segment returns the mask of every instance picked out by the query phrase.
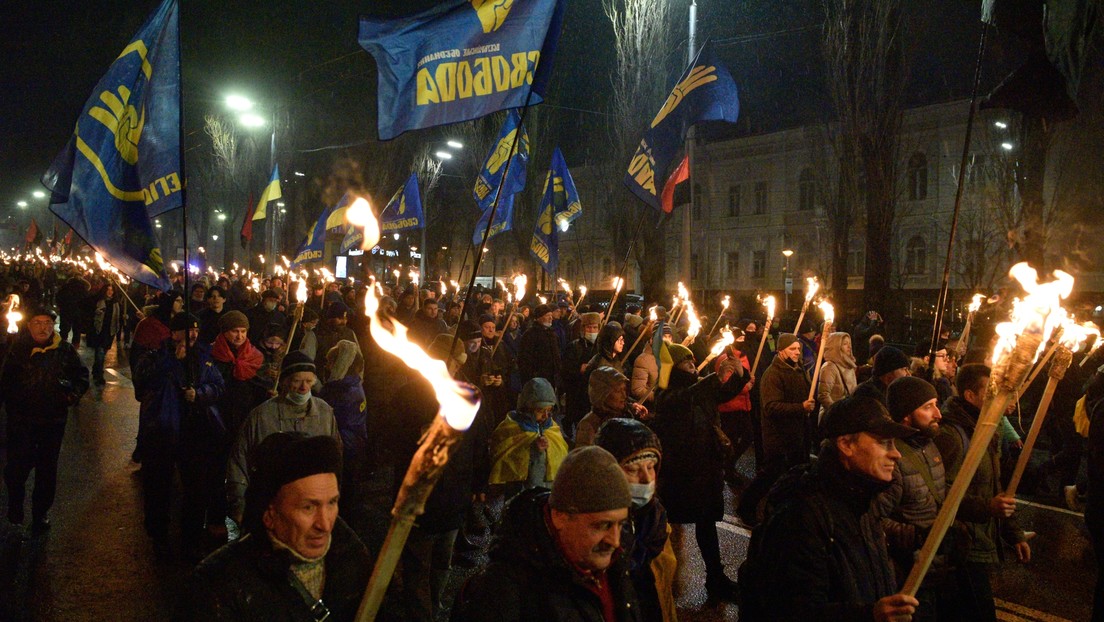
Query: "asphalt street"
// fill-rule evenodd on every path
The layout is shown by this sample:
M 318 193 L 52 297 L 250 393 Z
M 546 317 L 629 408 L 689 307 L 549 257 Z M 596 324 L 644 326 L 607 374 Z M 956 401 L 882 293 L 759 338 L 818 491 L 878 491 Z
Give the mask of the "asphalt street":
M 157 560 L 142 527 L 141 492 L 137 476 L 138 466 L 130 461 L 137 425 L 137 406 L 125 366 L 116 370 L 114 352 L 108 354 L 107 385 L 90 389 L 69 420 L 61 455 L 58 500 L 50 516 L 53 527 L 47 534 L 32 536 L 0 519 L 0 620 L 90 621 L 167 620 L 189 568 L 185 562 Z M 1032 542 L 1035 558 L 1026 565 L 1007 560 L 993 575 L 1000 620 L 1050 622 L 1089 620 L 1095 565 L 1079 513 L 1052 506 L 1054 499 L 1037 498 L 1019 506 L 1021 526 L 1038 534 Z M 704 588 L 704 569 L 694 541 L 693 529 L 675 527 L 673 535 L 680 564 L 676 595 L 683 622 L 738 621 L 736 605 L 708 601 Z M 734 495 L 729 491 L 725 521 L 719 524 L 722 552 L 732 579 L 744 557 L 750 533 L 734 517 Z M 455 570 L 450 589 L 454 590 L 470 571 Z M 749 476 L 752 464 L 747 456 L 741 464 Z M 0 495 L 0 509 L 6 511 L 6 495 Z M 90 365 L 91 353 L 82 349 L 81 354 Z

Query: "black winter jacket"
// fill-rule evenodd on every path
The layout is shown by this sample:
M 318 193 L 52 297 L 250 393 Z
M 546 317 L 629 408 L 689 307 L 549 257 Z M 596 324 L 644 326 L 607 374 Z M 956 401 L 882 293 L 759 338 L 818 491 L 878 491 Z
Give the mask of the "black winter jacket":
M 526 622 L 538 620 L 545 622 L 604 622 L 600 598 L 585 585 L 585 579 L 574 570 L 562 556 L 545 520 L 545 511 L 550 493 L 547 489 L 535 488 L 520 493 L 509 502 L 496 529 L 489 553 L 490 562 L 482 572 L 473 576 L 461 590 L 452 613 L 452 622 Z M 639 622 L 642 618 L 628 571 L 629 563 L 623 556 L 615 555 L 613 563 L 606 572 L 613 596 L 618 622 Z
M 287 552 L 274 549 L 266 534 L 256 533 L 227 544 L 200 563 L 193 572 L 175 612 L 174 619 L 180 621 L 211 621 L 223 620 L 269 622 L 314 622 L 307 601 L 295 587 L 296 579 L 290 569 L 290 557 Z M 372 569 L 372 559 L 353 531 L 339 518 L 333 527 L 331 547 L 325 557 L 326 573 L 322 601 L 331 612 L 330 621 L 353 620 Z
M 24 331 L 18 337 L 11 347 L 0 383 L 0 401 L 6 403 L 9 418 L 14 421 L 44 424 L 56 424 L 66 420 L 69 406 L 75 404 L 89 387 L 89 374 L 72 345 L 62 340 L 56 332 L 52 334 L 48 343 L 42 346 L 35 343 L 28 332 Z

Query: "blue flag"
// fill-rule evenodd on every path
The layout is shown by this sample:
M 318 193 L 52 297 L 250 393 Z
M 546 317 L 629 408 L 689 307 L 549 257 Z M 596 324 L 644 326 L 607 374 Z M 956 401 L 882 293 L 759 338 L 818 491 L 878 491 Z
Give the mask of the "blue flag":
M 512 229 L 515 195 L 510 194 L 501 199 L 495 214 L 495 218 L 488 235 L 488 240 L 498 234 Z M 472 240 L 473 245 L 480 245 L 487 227 L 490 214 L 490 208 L 487 208 L 482 214 L 475 228 Z
M 554 274 L 558 265 L 558 229 L 566 231 L 569 224 L 581 215 L 582 208 L 578 194 L 560 149 L 554 149 L 551 166 L 546 178 L 538 217 L 530 247 L 530 252 L 549 274 Z
M 529 155 L 529 142 L 527 132 L 520 121 L 520 116 L 517 110 L 511 109 L 508 113 L 496 142 L 489 151 L 483 167 L 477 177 L 473 194 L 479 208 L 485 212 L 492 204 L 495 197 L 495 190 L 501 183 L 503 199 L 523 190 L 526 180 Z M 505 166 L 512 153 L 513 157 L 510 163 L 508 176 L 504 178 Z M 514 146 L 515 139 L 519 140 L 518 146 Z M 517 137 L 520 127 L 520 138 Z
M 381 234 L 386 235 L 410 229 L 422 228 L 425 226 L 416 172 L 412 173 L 402 188 L 394 195 L 381 214 Z
M 683 145 L 687 131 L 691 126 L 699 122 L 720 120 L 735 123 L 738 117 L 739 105 L 736 85 L 726 68 L 718 62 L 704 46 L 694 61 L 679 79 L 666 101 L 646 131 L 628 169 L 624 182 L 637 197 L 658 210 L 662 209 L 659 195 L 663 188 L 657 189 L 656 184 L 665 182 L 673 169 L 680 161 L 677 157 Z
M 167 0 L 153 13 L 99 81 L 79 116 L 72 138 L 40 180 L 51 191 L 51 210 L 116 268 L 140 282 L 166 291 L 169 286 L 160 249 L 150 218 L 183 205 L 183 181 L 181 177 L 180 142 L 181 125 L 178 8 L 175 0 Z
M 407 131 L 475 119 L 497 111 L 541 102 L 551 71 L 566 0 L 448 0 L 421 13 L 403 18 L 363 17 L 360 23 L 359 42 L 376 60 L 379 75 L 378 94 L 378 130 L 381 140 L 389 140 Z
M 305 263 L 312 263 L 324 261 L 325 257 L 325 243 L 327 231 L 334 229 L 346 227 L 345 214 L 346 209 L 353 201 L 352 195 L 345 193 L 338 204 L 324 210 L 316 223 L 311 229 L 297 250 L 295 258 L 291 263 L 291 267 L 296 268 Z

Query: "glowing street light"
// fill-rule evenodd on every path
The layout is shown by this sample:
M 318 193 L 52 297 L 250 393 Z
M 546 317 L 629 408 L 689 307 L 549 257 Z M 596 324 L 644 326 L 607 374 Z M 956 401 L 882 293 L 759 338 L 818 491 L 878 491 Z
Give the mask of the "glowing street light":
M 451 153 L 444 151 L 437 151 L 435 155 L 438 159 L 445 160 L 453 159 L 453 155 Z
M 17 206 L 21 208 L 26 208 L 28 205 L 27 201 L 22 200 L 17 202 Z
M 994 126 L 1000 129 L 1005 129 L 1008 127 L 1006 122 L 1000 121 L 996 121 L 995 123 L 994 121 Z
M 40 190 L 37 190 L 32 193 L 34 197 L 34 198 L 39 199 L 45 198 L 45 192 L 44 192 Z
M 1011 151 L 1013 148 L 1013 144 L 1009 142 L 1003 142 L 1000 147 L 1006 151 Z
M 463 144 L 457 141 L 453 140 L 449 140 L 446 144 L 451 148 L 456 149 L 461 149 L 463 148 Z
M 254 113 L 245 113 L 239 116 L 239 121 L 244 127 L 251 128 L 256 128 L 266 126 L 266 120 L 262 117 Z
M 227 107 L 232 110 L 242 112 L 253 110 L 254 104 L 249 98 L 236 94 L 232 94 L 226 97 L 225 102 Z

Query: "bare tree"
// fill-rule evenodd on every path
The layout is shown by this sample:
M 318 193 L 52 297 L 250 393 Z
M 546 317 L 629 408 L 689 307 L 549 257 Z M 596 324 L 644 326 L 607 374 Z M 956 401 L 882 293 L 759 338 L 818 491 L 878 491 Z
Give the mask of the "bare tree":
M 635 259 L 639 268 L 645 297 L 650 300 L 664 299 L 665 284 L 666 240 L 664 222 L 655 214 L 641 215 L 640 210 L 652 211 L 624 189 L 622 182 L 627 165 L 639 144 L 643 132 L 668 94 L 670 74 L 676 65 L 677 56 L 671 25 L 676 22 L 674 3 L 645 0 L 603 0 L 603 9 L 613 28 L 616 57 L 612 80 L 612 114 L 608 128 L 611 141 L 607 161 L 608 173 L 602 176 L 610 186 L 605 194 L 610 198 L 609 209 L 604 210 L 606 226 L 614 249 L 626 249 L 636 232 L 638 219 L 645 218 L 641 239 L 635 249 Z M 620 258 L 616 257 L 616 270 L 620 270 Z M 658 185 L 666 180 L 656 179 Z
M 864 207 L 866 229 L 864 295 L 864 308 L 885 309 L 889 300 L 892 275 L 892 238 L 896 205 L 897 159 L 907 72 L 903 39 L 905 25 L 900 0 L 869 2 L 862 0 L 824 0 L 825 16 L 824 41 L 829 93 L 839 124 L 838 152 L 842 195 L 854 189 L 853 200 Z M 845 221 L 832 222 L 834 245 L 843 239 L 837 230 Z M 833 254 L 842 253 L 844 248 L 833 248 Z M 846 205 L 846 197 L 840 197 L 840 203 Z

